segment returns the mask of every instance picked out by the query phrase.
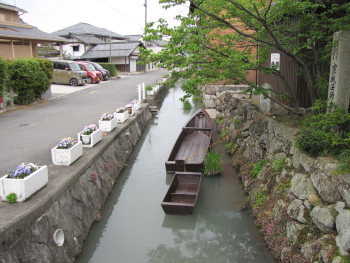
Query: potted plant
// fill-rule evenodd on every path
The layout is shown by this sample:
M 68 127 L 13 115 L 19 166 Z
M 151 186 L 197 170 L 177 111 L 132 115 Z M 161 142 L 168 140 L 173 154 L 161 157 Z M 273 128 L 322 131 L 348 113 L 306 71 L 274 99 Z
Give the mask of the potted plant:
M 136 110 L 136 108 L 134 104 L 130 102 L 131 103 L 126 104 L 124 108 L 126 108 L 127 112 L 128 110 L 129 115 L 134 115 Z
M 135 99 L 131 102 L 136 106 L 136 110 L 139 110 L 141 106 L 140 104 L 142 103 L 136 99 Z
M 153 86 L 153 90 L 157 92 L 158 91 L 160 87 L 159 83 L 155 83 Z
M 25 164 L 23 163 L 15 169 L 8 172 L 8 174 L 0 178 L 0 196 L 1 200 L 5 201 L 16 202 L 23 202 L 31 196 L 36 192 L 45 186 L 48 182 L 48 170 L 47 166 L 38 166 L 31 163 Z
M 209 150 L 206 154 L 204 161 L 203 174 L 204 174 L 208 176 L 220 176 L 223 170 L 222 163 L 222 153 L 219 151 L 213 152 L 215 151 L 209 152 Z
M 108 112 L 106 113 L 104 113 L 99 121 L 99 128 L 103 130 L 102 131 L 110 132 L 111 131 L 117 126 L 117 118 L 115 118 L 113 114 L 109 114 Z
M 83 145 L 81 146 L 86 147 L 92 147 L 99 142 L 102 138 L 102 129 L 98 129 L 96 125 L 95 124 L 91 124 L 87 126 L 85 126 L 85 128 L 79 133 L 78 134 L 78 140 L 81 141 L 82 141 Z
M 114 114 L 115 118 L 117 118 L 117 122 L 122 122 L 122 123 L 126 121 L 128 118 L 128 114 L 127 110 L 123 107 L 119 107 L 121 108 L 118 108 Z
M 74 139 L 70 137 L 66 137 L 68 138 L 63 138 L 57 145 L 57 146 L 51 149 L 52 161 L 54 165 L 61 165 L 68 166 L 70 165 L 79 158 L 82 154 L 82 142 L 80 141 L 74 141 Z
M 146 95 L 149 95 L 153 96 L 154 94 L 154 92 L 152 86 L 149 84 L 147 84 L 146 87 Z

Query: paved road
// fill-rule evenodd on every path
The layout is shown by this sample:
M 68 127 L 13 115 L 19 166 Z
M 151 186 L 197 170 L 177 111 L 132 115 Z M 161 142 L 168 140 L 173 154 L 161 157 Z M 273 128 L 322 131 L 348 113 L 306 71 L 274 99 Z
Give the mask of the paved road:
M 83 89 L 70 94 L 64 95 L 67 91 L 61 91 L 71 86 L 63 86 L 60 93 L 59 89 L 53 91 L 53 97 L 60 96 L 54 99 L 18 110 L 0 114 L 0 176 L 5 175 L 9 169 L 13 169 L 23 162 L 32 162 L 39 165 L 47 165 L 52 163 L 50 150 L 64 137 L 69 137 L 77 138 L 77 133 L 81 131 L 85 125 L 92 123 L 98 125 L 98 121 L 104 112 L 108 112 L 113 113 L 116 109 L 137 98 L 136 86 L 142 82 L 152 84 L 158 81 L 167 71 L 161 70 L 141 74 L 129 75 L 125 78 L 117 80 L 111 80 L 97 84 L 92 84 Z

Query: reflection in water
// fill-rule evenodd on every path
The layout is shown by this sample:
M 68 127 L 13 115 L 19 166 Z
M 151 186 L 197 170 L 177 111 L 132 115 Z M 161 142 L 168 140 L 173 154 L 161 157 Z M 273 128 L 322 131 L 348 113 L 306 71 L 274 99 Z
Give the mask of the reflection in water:
M 276 262 L 268 251 L 263 240 L 255 226 L 249 211 L 241 211 L 237 209 L 241 203 L 245 202 L 245 194 L 237 177 L 230 164 L 230 156 L 225 156 L 225 173 L 220 177 L 203 177 L 196 206 L 191 217 L 165 215 L 160 205 L 167 191 L 173 176 L 166 173 L 164 164 L 184 124 L 196 109 L 185 111 L 179 99 L 184 95 L 183 91 L 178 87 L 170 91 L 161 108 L 158 115 L 152 119 L 121 176 L 102 213 L 102 218 L 93 228 L 81 256 L 77 259 L 78 263 L 92 262 L 96 263 L 109 262 L 240 262 Z

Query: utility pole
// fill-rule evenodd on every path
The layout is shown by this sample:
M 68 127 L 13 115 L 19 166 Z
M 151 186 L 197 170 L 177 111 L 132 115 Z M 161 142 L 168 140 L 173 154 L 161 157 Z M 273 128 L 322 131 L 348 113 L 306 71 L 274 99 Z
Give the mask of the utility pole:
M 147 0 L 145 0 L 145 5 L 144 3 L 145 9 L 145 28 L 146 30 L 147 20 Z M 146 50 L 147 48 L 147 44 L 145 40 L 144 43 Z M 145 64 L 145 73 L 147 70 L 147 64 Z
M 109 43 L 109 63 L 112 63 L 111 56 L 111 38 L 110 36 Z

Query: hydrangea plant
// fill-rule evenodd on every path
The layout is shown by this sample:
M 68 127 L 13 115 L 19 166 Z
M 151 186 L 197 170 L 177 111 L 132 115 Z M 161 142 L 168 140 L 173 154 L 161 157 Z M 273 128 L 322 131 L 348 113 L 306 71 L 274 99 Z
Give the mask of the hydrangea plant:
M 13 170 L 9 170 L 8 173 L 7 178 L 19 179 L 23 179 L 24 177 L 28 176 L 32 173 L 39 169 L 38 166 L 32 163 L 24 164 L 23 162 L 22 164 L 17 167 L 17 168 Z
M 106 113 L 104 113 L 101 118 L 102 121 L 109 121 L 113 119 L 114 117 L 114 115 L 113 114 L 109 114 L 108 112 Z
M 74 144 L 74 139 L 71 137 L 67 137 L 66 139 L 66 137 L 62 139 L 57 145 L 57 149 L 67 149 L 71 148 Z
M 97 126 L 95 124 L 91 124 L 87 126 L 86 125 L 82 132 L 83 135 L 89 135 L 96 131 L 97 130 Z

